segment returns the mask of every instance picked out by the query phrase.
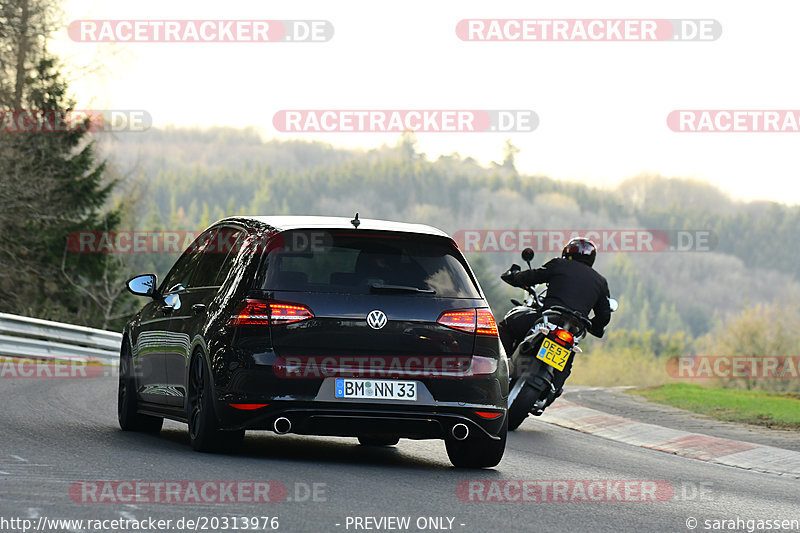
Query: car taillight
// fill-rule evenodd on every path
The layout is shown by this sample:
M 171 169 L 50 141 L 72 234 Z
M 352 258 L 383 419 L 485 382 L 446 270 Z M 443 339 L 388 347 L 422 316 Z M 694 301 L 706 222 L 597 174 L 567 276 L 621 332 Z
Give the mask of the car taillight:
M 498 336 L 498 330 L 492 314 L 488 309 L 477 309 L 477 326 L 476 333 L 480 335 L 485 335 Z
M 558 329 L 555 333 L 556 337 L 564 343 L 571 346 L 573 343 L 573 335 L 567 331 L 562 329 Z
M 474 333 L 476 328 L 476 316 L 474 308 L 473 310 L 463 310 L 449 311 L 442 313 L 437 321 L 440 324 L 455 329 L 471 333 Z
M 497 336 L 498 332 L 496 324 L 490 311 L 486 309 L 472 309 L 468 310 L 453 310 L 442 313 L 437 321 L 440 324 L 450 328 L 456 329 L 470 333 L 475 333 L 479 335 L 484 335 Z
M 229 319 L 227 325 L 232 326 L 261 325 L 283 325 L 301 321 L 314 317 L 313 313 L 306 307 L 301 305 L 278 302 L 271 302 L 256 300 L 246 300 L 241 309 Z
M 313 318 L 313 315 L 309 309 L 304 306 L 279 303 L 270 303 L 271 317 L 271 325 L 287 324 Z

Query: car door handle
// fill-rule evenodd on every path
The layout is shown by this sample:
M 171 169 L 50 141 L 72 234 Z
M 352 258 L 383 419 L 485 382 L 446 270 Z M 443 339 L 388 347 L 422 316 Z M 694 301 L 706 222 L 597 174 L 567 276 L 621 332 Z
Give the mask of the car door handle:
M 193 315 L 197 315 L 204 314 L 206 311 L 206 305 L 201 303 L 197 303 L 197 304 L 192 305 L 192 311 Z
M 164 305 L 160 307 L 160 310 L 163 314 L 168 315 L 172 313 L 173 309 L 173 307 L 169 305 Z

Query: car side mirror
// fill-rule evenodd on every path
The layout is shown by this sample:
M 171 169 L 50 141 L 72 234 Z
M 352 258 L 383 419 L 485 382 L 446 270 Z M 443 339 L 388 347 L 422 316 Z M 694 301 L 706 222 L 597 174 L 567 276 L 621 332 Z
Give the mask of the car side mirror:
M 611 311 L 614 312 L 618 309 L 619 305 L 618 301 L 617 300 L 613 298 L 609 298 L 609 306 Z
M 155 298 L 157 292 L 156 288 L 157 278 L 155 274 L 144 274 L 131 278 L 127 283 L 128 290 L 135 295 L 140 296 L 147 296 Z

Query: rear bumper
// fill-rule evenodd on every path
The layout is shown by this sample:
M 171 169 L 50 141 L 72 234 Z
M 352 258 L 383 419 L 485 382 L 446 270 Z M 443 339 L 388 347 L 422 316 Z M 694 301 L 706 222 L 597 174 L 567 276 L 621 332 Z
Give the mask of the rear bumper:
M 225 429 L 273 430 L 273 425 L 276 419 L 283 417 L 291 422 L 290 433 L 309 435 L 352 437 L 375 435 L 395 435 L 403 438 L 420 439 L 442 439 L 447 437 L 455 424 L 464 423 L 473 434 L 482 434 L 488 438 L 497 440 L 506 415 L 506 409 L 493 406 L 438 406 L 435 410 L 422 406 L 418 408 L 401 406 L 396 408 L 378 404 L 311 402 L 276 402 L 255 411 L 240 411 L 224 404 L 218 411 L 221 426 Z M 493 419 L 483 418 L 474 411 L 496 413 L 501 415 Z
M 214 373 L 215 406 L 221 428 L 232 430 L 239 429 L 272 430 L 275 419 L 286 417 L 291 423 L 291 433 L 310 435 L 341 436 L 396 435 L 404 438 L 425 439 L 446 438 L 455 424 L 464 423 L 472 434 L 482 434 L 497 439 L 505 421 L 508 392 L 508 369 L 505 357 L 501 357 L 492 373 L 465 377 L 406 377 L 419 383 L 417 402 L 384 401 L 361 399 L 342 399 L 334 396 L 333 377 L 297 378 L 280 377 L 274 370 L 275 353 L 270 350 L 260 353 L 239 350 L 234 358 L 219 358 L 221 364 L 211 366 L 220 370 Z M 231 404 L 268 404 L 252 411 L 232 408 Z M 475 412 L 500 414 L 496 419 L 482 417 Z

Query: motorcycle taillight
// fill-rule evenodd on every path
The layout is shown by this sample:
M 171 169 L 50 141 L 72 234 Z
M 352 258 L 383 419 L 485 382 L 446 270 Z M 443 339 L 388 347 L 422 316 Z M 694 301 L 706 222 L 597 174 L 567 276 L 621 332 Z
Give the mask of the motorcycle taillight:
M 553 332 L 554 340 L 563 346 L 567 348 L 572 348 L 574 342 L 574 338 L 572 334 L 568 331 L 563 329 L 557 329 Z

